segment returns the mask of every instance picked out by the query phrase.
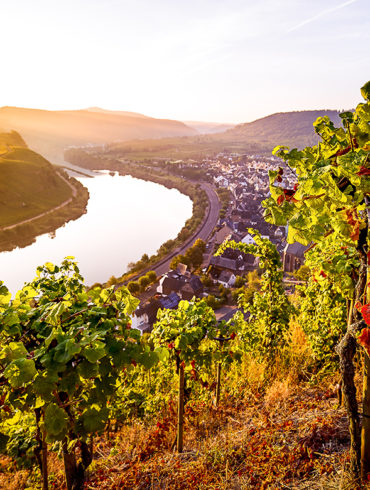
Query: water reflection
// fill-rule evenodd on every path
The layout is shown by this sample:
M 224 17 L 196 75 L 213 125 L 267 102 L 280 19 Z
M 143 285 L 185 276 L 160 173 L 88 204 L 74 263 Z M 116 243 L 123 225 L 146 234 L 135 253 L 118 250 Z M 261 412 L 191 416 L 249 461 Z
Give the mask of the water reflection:
M 88 188 L 90 195 L 87 212 L 77 220 L 68 223 L 54 232 L 39 236 L 33 244 L 24 248 L 0 253 L 0 278 L 13 293 L 26 282 L 33 279 L 37 266 L 46 262 L 60 263 L 65 256 L 75 256 L 87 284 L 104 281 L 113 275 L 118 276 L 127 270 L 127 263 L 138 261 L 144 253 L 154 254 L 162 243 L 176 236 L 192 212 L 192 201 L 175 189 L 168 189 L 160 185 L 126 176 L 112 175 L 108 173 L 102 173 L 96 177 L 92 178 L 77 177 L 84 186 Z

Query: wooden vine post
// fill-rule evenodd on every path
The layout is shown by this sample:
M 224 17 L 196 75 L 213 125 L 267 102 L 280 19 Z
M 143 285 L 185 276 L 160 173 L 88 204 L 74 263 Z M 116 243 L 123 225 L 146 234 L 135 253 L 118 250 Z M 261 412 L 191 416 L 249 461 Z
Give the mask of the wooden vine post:
M 363 412 L 361 432 L 361 475 L 364 479 L 370 472 L 370 359 L 369 354 L 365 349 L 364 360 L 363 389 Z M 368 258 L 366 255 L 366 284 L 365 288 L 366 294 L 365 293 L 366 304 L 370 304 L 370 296 L 369 281 L 370 279 Z M 369 225 L 369 214 L 370 212 L 368 195 L 365 200 L 367 211 L 367 229 Z
M 220 360 L 217 365 L 217 369 L 216 390 L 216 394 L 215 403 L 216 407 L 218 407 L 220 398 L 221 388 L 221 381 L 222 367 L 222 363 Z M 223 344 L 228 341 L 231 340 L 231 337 L 226 337 L 220 336 L 218 337 L 214 337 L 214 340 L 218 341 L 220 345 L 220 349 L 222 350 Z
M 180 453 L 183 451 L 183 439 L 184 417 L 184 365 L 181 361 L 179 364 L 178 377 L 179 375 L 178 382 L 178 411 L 177 432 L 177 452 Z
M 219 404 L 220 397 L 221 379 L 221 362 L 219 362 L 217 366 L 217 375 L 216 394 L 216 402 L 215 400 L 216 408 Z
M 45 429 L 43 429 L 42 434 L 42 478 L 43 482 L 42 486 L 42 490 L 48 490 L 48 455 L 47 450 L 46 433 Z

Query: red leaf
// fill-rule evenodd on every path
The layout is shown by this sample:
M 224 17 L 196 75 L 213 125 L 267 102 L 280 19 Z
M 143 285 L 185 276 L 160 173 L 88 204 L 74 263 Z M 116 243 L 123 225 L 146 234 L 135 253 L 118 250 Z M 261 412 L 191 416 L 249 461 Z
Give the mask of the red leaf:
M 362 306 L 361 310 L 360 310 L 364 320 L 367 325 L 370 325 L 370 304 L 365 304 L 367 305 Z
M 358 171 L 357 174 L 359 176 L 366 175 L 364 176 L 370 175 L 370 168 L 367 168 L 363 166 L 362 167 L 361 165 L 359 173 Z
M 280 195 L 277 200 L 277 204 L 280 205 L 284 202 L 285 198 L 285 196 L 284 195 Z
M 349 152 L 350 150 L 351 152 L 351 146 L 349 146 L 344 149 L 338 151 L 335 155 L 336 156 L 341 156 Z
M 357 340 L 360 345 L 364 347 L 370 357 L 370 329 L 368 328 L 364 328 L 361 332 Z

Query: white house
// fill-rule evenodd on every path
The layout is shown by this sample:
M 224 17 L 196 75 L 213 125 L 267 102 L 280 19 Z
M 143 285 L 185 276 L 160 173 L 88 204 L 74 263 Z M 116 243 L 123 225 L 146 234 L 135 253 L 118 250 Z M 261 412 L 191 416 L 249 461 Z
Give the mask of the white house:
M 231 287 L 235 284 L 236 278 L 236 276 L 232 272 L 227 270 L 223 270 L 220 274 L 217 280 L 217 282 L 221 284 L 225 287 Z

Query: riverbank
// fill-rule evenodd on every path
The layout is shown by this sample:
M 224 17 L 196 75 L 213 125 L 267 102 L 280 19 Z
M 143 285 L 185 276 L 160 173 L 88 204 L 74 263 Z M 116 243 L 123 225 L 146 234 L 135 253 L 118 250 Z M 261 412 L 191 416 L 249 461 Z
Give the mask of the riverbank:
M 17 247 L 23 248 L 35 242 L 36 238 L 40 235 L 54 232 L 68 221 L 74 220 L 86 213 L 86 208 L 89 197 L 87 189 L 78 181 L 70 177 L 62 170 L 58 170 L 59 177 L 66 182 L 71 189 L 72 194 L 70 198 L 57 206 L 36 216 L 24 220 L 18 223 L 0 228 L 0 252 L 6 251 L 10 251 Z
M 148 166 L 123 163 L 118 160 L 89 153 L 84 150 L 73 149 L 65 152 L 65 160 L 75 165 L 92 170 L 103 170 L 115 171 L 122 175 L 129 175 L 142 180 L 154 182 L 169 188 L 175 188 L 190 198 L 193 203 L 193 210 L 192 217 L 186 221 L 176 238 L 163 243 L 156 253 L 150 257 L 143 255 L 142 259 L 133 264 L 129 264 L 129 271 L 118 277 L 113 277 L 109 280 L 111 284 L 120 283 L 125 283 L 136 278 L 150 270 L 154 270 L 158 273 L 164 268 L 168 267 L 170 260 L 183 250 L 192 245 L 197 238 L 207 238 L 218 220 L 219 204 L 217 196 L 208 184 L 195 183 L 171 174 L 156 170 Z M 206 237 L 198 235 L 206 228 L 209 232 Z M 210 227 L 210 212 L 211 205 L 213 203 L 212 222 Z

